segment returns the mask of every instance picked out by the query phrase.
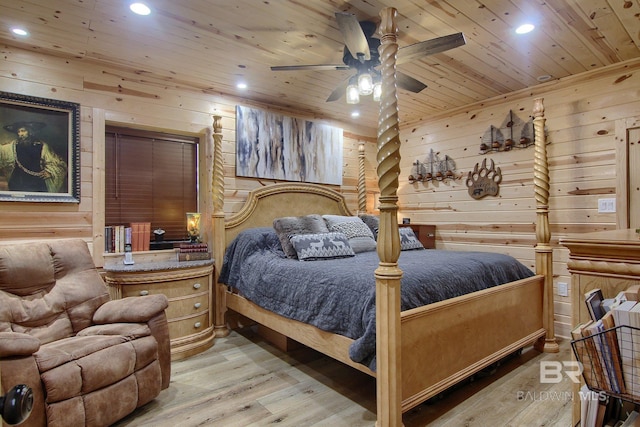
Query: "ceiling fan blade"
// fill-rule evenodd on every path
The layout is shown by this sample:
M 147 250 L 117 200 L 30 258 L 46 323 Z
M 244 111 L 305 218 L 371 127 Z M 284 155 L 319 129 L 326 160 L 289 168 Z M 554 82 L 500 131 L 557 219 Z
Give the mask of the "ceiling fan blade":
M 401 64 L 429 55 L 438 53 L 457 47 L 464 45 L 466 42 L 463 33 L 457 33 L 413 44 L 399 49 L 397 59 L 397 64 Z
M 272 71 L 287 71 L 304 70 L 321 71 L 344 70 L 348 70 L 351 68 L 343 64 L 341 65 L 301 65 L 279 66 L 274 66 L 270 67 Z
M 336 87 L 327 99 L 326 102 L 330 102 L 335 101 L 341 98 L 346 92 L 346 87 L 348 86 L 350 78 L 347 78 Z
M 370 51 L 367 39 L 361 27 L 359 22 L 355 16 L 351 14 L 342 12 L 336 12 L 335 15 L 346 46 L 353 57 L 358 60 L 371 60 Z
M 398 87 L 415 93 L 418 93 L 427 87 L 427 85 L 403 73 L 396 71 L 396 79 Z M 346 91 L 346 85 L 345 88 Z

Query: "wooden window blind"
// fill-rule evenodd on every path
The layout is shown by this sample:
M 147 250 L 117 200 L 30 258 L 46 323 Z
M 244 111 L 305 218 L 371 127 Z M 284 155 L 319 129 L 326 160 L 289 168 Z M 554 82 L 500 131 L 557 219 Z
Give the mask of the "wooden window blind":
M 198 148 L 197 139 L 178 135 L 164 134 L 123 128 L 107 127 L 105 146 L 105 225 L 127 225 L 133 222 L 151 222 L 151 231 L 160 228 L 165 230 L 164 240 L 186 240 L 186 212 L 198 212 L 197 156 Z

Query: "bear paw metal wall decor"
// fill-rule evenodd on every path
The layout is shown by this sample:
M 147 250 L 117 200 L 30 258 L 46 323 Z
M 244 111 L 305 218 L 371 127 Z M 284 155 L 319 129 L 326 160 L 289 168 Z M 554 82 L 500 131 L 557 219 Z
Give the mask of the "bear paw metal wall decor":
M 487 159 L 484 158 L 480 167 L 477 162 L 473 171 L 469 171 L 466 184 L 470 196 L 475 199 L 480 199 L 486 196 L 497 196 L 499 193 L 499 185 L 502 179 L 501 171 L 500 167 L 495 167 L 494 161 L 490 158 L 490 166 L 487 168 Z

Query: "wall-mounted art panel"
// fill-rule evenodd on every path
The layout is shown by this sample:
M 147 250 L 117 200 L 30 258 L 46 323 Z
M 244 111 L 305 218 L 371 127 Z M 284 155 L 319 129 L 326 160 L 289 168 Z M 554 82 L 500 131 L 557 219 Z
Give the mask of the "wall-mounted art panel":
M 252 108 L 236 106 L 236 176 L 338 185 L 342 185 L 343 143 L 343 130 L 340 128 Z

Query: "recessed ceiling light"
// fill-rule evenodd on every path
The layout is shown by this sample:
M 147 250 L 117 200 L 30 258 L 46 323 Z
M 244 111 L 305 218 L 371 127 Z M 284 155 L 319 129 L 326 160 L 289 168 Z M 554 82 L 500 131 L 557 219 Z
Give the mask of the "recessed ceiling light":
M 248 85 L 246 83 L 242 82 L 241 82 L 236 85 L 236 87 L 239 89 L 247 89 Z
M 551 80 L 552 78 L 552 76 L 550 75 L 541 75 L 537 77 L 537 81 L 541 82 L 545 82 Z
M 351 113 L 351 117 L 356 118 L 360 116 L 360 115 L 359 111 L 354 111 Z
M 528 23 L 524 24 L 523 24 L 516 28 L 515 32 L 518 34 L 525 34 L 530 32 L 534 30 L 535 28 L 536 27 L 532 24 Z
M 11 30 L 15 35 L 22 36 L 28 36 L 29 34 L 27 31 L 21 28 L 12 28 Z
M 150 8 L 143 3 L 142 3 L 136 2 L 138 3 L 132 3 L 130 6 L 130 10 L 139 15 L 141 15 L 145 16 L 150 14 L 151 12 Z

